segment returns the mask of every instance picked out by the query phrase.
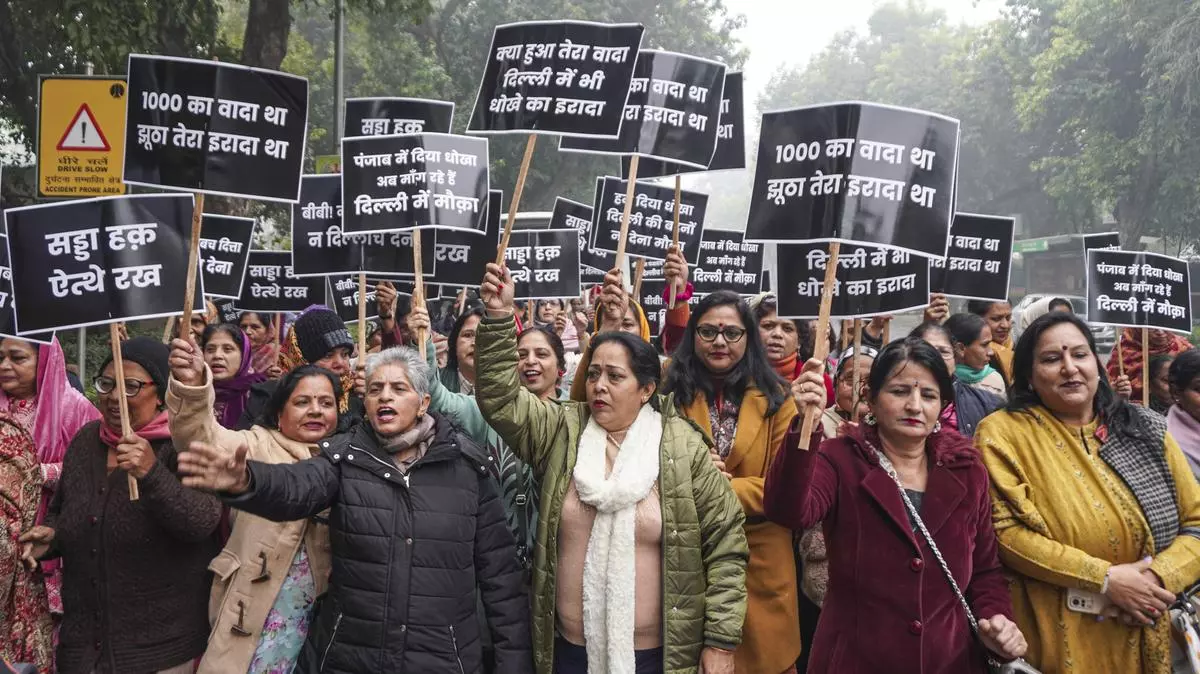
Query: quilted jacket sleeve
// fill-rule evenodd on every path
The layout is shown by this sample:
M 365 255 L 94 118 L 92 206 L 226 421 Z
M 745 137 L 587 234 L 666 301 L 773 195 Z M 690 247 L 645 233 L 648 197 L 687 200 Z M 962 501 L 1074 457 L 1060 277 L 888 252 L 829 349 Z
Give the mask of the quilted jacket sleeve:
M 494 672 L 498 674 L 523 674 L 533 670 L 529 598 L 524 589 L 523 571 L 517 561 L 514 538 L 507 526 L 504 508 L 497 488 L 489 475 L 484 473 L 479 476 L 479 500 L 476 517 L 475 556 L 476 575 L 495 654 Z
M 253 461 L 248 462 L 251 478 L 251 488 L 243 494 L 223 499 L 232 507 L 277 522 L 284 522 L 307 519 L 330 507 L 336 498 L 339 490 L 339 468 L 325 453 L 310 459 L 293 464 L 270 464 Z
M 733 651 L 740 643 L 746 610 L 747 594 L 745 583 L 749 552 L 744 530 L 745 515 L 743 509 L 726 478 L 717 470 L 709 457 L 708 448 L 699 432 L 687 433 L 691 463 L 693 494 L 699 519 L 703 562 L 706 579 L 704 634 L 705 645 Z
M 517 374 L 516 325 L 512 317 L 500 319 L 482 319 L 476 337 L 476 382 L 475 399 L 484 418 L 518 456 L 533 468 L 539 480 L 545 472 L 550 457 L 561 448 L 555 446 L 556 431 L 567 415 L 574 410 L 572 405 L 543 401 L 520 385 Z

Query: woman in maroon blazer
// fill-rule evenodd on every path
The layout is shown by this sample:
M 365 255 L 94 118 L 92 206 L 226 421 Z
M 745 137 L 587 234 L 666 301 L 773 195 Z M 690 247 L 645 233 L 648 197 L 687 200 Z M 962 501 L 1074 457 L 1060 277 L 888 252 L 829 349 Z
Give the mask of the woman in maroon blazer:
M 997 555 L 997 544 L 992 525 L 987 472 L 967 439 L 937 423 L 942 409 L 953 400 L 953 384 L 938 352 L 923 341 L 911 339 L 890 344 L 878 355 L 866 383 L 870 413 L 860 427 L 844 426 L 842 437 L 823 441 L 817 422 L 808 450 L 798 449 L 803 411 L 821 412 L 825 397 L 821 362 L 811 359 L 792 386 L 793 398 L 800 410 L 766 478 L 764 505 L 767 518 L 799 531 L 823 521 L 829 560 L 830 580 L 810 659 L 810 672 L 848 674 L 985 674 L 985 646 L 1002 661 L 1024 655 L 1025 639 L 1013 621 L 1011 603 Z M 965 612 L 923 536 L 911 520 L 895 480 L 881 466 L 875 450 L 887 455 L 979 620 L 980 640 L 973 637 Z

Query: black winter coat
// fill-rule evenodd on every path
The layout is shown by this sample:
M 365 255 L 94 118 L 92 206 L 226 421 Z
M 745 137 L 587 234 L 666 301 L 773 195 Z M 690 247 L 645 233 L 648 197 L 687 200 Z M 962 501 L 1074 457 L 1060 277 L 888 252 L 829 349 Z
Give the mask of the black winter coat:
M 1006 400 L 1000 396 L 965 383 L 955 377 L 954 381 L 955 405 L 959 433 L 969 439 L 973 438 L 977 425 L 990 413 L 1004 406 Z
M 499 494 L 488 472 L 486 454 L 445 418 L 435 415 L 436 433 L 426 454 L 403 476 L 389 455 L 381 450 L 368 423 L 322 442 L 320 456 L 292 465 L 250 462 L 251 490 L 227 501 L 236 508 L 276 521 L 304 520 L 330 507 L 330 534 L 333 559 L 328 593 L 323 597 L 295 671 L 299 673 L 361 674 L 376 673 L 439 674 L 472 674 L 484 671 L 479 622 L 476 613 L 476 593 L 482 597 L 495 650 L 495 673 L 525 674 L 532 671 L 529 600 Z

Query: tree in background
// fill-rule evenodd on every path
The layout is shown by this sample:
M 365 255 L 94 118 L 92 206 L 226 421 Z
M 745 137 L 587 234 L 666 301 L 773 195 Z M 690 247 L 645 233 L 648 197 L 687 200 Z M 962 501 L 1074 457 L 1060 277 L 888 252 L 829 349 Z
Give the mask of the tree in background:
M 1200 194 L 1194 176 L 1200 173 L 1200 150 L 1193 141 L 1200 129 L 1196 108 L 1200 97 L 1200 11 L 1194 3 L 1154 0 L 1133 4 L 1118 0 L 1011 0 L 999 19 L 981 26 L 950 25 L 942 11 L 929 9 L 920 1 L 885 5 L 872 16 L 865 33 L 844 32 L 807 65 L 777 72 L 758 104 L 765 110 L 837 100 L 860 99 L 938 111 L 962 119 L 958 209 L 1021 216 L 1027 236 L 1103 230 L 1106 218 L 1116 219 L 1126 243 L 1146 235 L 1167 237 L 1175 254 L 1200 237 L 1195 217 L 1200 211 Z

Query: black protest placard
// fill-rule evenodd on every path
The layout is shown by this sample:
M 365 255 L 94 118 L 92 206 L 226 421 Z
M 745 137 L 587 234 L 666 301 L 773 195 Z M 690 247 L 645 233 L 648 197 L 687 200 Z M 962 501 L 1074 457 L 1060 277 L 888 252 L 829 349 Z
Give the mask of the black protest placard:
M 425 132 L 425 134 L 348 138 L 342 141 L 343 172 L 342 177 L 343 226 L 346 234 L 353 235 L 373 232 L 406 231 L 419 228 L 435 228 L 481 233 L 486 229 L 487 196 L 489 187 L 487 139 Z
M 209 214 L 203 214 L 202 218 L 198 264 L 203 280 L 205 296 L 215 298 L 236 299 L 240 297 L 256 220 L 249 218 Z
M 1120 235 L 1116 232 L 1109 233 L 1087 234 L 1082 236 L 1083 249 L 1086 256 L 1086 251 L 1094 249 L 1105 250 L 1121 250 Z
M 193 197 L 189 194 L 160 194 L 100 198 L 8 209 L 4 213 L 19 332 L 25 333 L 176 315 L 185 292 Z M 202 311 L 201 283 L 197 283 L 194 308 Z
M 608 24 L 574 21 L 517 22 L 496 27 L 467 133 L 493 134 L 504 133 L 532 133 L 617 138 L 644 29 L 641 24 Z
M 699 259 L 692 273 L 694 293 L 702 296 L 721 290 L 731 290 L 742 295 L 754 295 L 760 293 L 765 244 L 744 241 L 743 232 L 713 229 L 706 229 L 703 234 Z
M 325 299 L 325 280 L 320 277 L 298 277 L 293 274 L 291 253 L 284 251 L 251 250 L 242 294 L 236 305 L 244 311 L 265 312 L 292 312 L 301 311 L 311 305 L 322 303 Z
M 329 276 L 327 304 L 337 312 L 342 321 L 348 324 L 357 322 L 359 317 L 358 308 L 360 294 L 357 275 L 347 275 L 345 276 Z M 366 308 L 365 319 L 370 320 L 378 318 L 378 309 L 376 299 L 376 284 L 367 283 L 365 296 Z
M 892 314 L 924 307 L 928 304 L 929 288 L 929 260 L 904 251 L 857 245 L 842 244 L 840 251 L 831 307 L 831 317 L 839 319 L 865 318 L 885 314 Z M 809 319 L 818 317 L 828 255 L 825 243 L 777 244 L 777 281 L 778 313 L 781 318 Z
M 374 288 L 379 282 L 388 282 L 392 284 L 398 295 L 402 295 L 407 297 L 411 297 L 415 295 L 415 280 L 410 280 L 400 279 L 392 277 L 367 277 L 368 286 Z M 442 287 L 438 284 L 434 284 L 424 283 L 425 300 L 430 301 L 438 299 L 442 296 Z
M 1088 282 L 1087 291 L 1088 321 L 1092 323 L 1128 327 L 1156 328 L 1190 334 L 1192 326 L 1189 268 L 1185 260 L 1153 253 L 1092 249 L 1087 252 Z
M 17 329 L 14 296 L 12 289 L 12 274 L 7 255 L 8 255 L 6 237 L 0 236 L 0 337 L 16 337 L 23 340 L 41 343 L 52 343 L 55 334 L 51 332 L 34 334 L 18 335 Z
M 124 173 L 126 183 L 276 201 L 295 202 L 299 197 L 299 184 L 305 152 L 309 92 L 307 79 L 289 74 L 212 61 L 130 54 L 128 64 Z
M 930 259 L 930 291 L 952 297 L 1007 302 L 1015 224 L 1015 218 L 964 213 L 956 213 L 950 231 L 950 243 L 946 259 Z
M 501 218 L 503 214 L 503 193 L 499 190 L 490 190 L 487 217 L 487 228 L 483 236 L 471 233 L 438 230 L 435 248 L 436 274 L 426 274 L 426 278 L 432 278 L 439 284 L 457 287 L 467 287 L 478 286 L 482 281 L 487 264 L 495 260 L 501 228 Z
M 721 105 L 716 148 L 711 160 L 705 169 L 659 160 L 643 158 L 639 160 L 639 177 L 644 178 L 668 176 L 705 170 L 716 171 L 746 168 L 744 101 L 744 85 L 743 74 L 739 72 L 726 72 Z M 622 179 L 628 179 L 630 161 L 628 157 L 622 157 Z
M 666 282 L 660 274 L 659 278 L 643 279 L 638 297 L 636 299 L 642 307 L 650 327 L 650 333 L 653 338 L 659 336 L 665 324 L 669 305 L 665 298 L 666 290 Z M 702 297 L 695 292 L 687 304 L 694 310 Z M 683 304 L 677 304 L 678 308 Z
M 593 210 L 591 206 L 560 197 L 555 202 L 552 213 L 550 229 L 576 229 L 579 233 L 580 264 L 583 269 L 599 273 L 599 283 L 603 281 L 604 274 L 615 266 L 615 253 L 595 250 L 591 246 L 591 230 L 593 218 Z M 585 271 L 581 273 L 581 280 L 586 283 L 587 279 L 594 278 L 594 274 L 590 274 Z
M 239 325 L 241 312 L 236 306 L 234 300 L 230 299 L 215 299 L 213 302 L 217 309 L 219 322 L 235 325 Z
M 658 50 L 644 50 L 639 52 L 618 139 L 586 138 L 562 138 L 559 147 L 560 151 L 620 155 L 635 155 L 684 165 L 697 170 L 708 169 L 716 148 L 726 68 L 720 62 Z
M 343 132 L 343 137 L 411 134 L 431 132 L 438 133 L 451 133 L 455 106 L 453 102 L 424 99 L 394 97 L 346 98 Z
M 505 261 L 514 282 L 514 299 L 559 299 L 577 297 L 580 292 L 578 245 L 578 231 L 573 229 L 512 232 L 505 254 Z
M 746 235 L 748 240 L 767 242 L 824 241 L 855 242 L 905 250 L 929 258 L 945 258 L 953 206 L 959 135 L 959 121 L 927 112 L 863 103 L 842 103 L 767 113 L 762 118 L 760 142 Z
M 675 189 L 642 182 L 635 184 L 634 201 L 629 222 L 628 237 L 625 252 L 629 257 L 665 261 L 667 250 L 672 245 Z M 590 243 L 593 249 L 616 253 L 624 209 L 628 181 L 620 180 L 614 177 L 598 178 L 593 207 L 592 239 Z M 680 199 L 680 246 L 686 260 L 693 265 L 698 258 L 708 197 L 702 193 L 683 190 Z
M 397 232 L 378 232 L 351 237 L 342 228 L 341 175 L 305 175 L 302 180 L 302 200 L 291 208 L 292 272 L 298 277 L 338 275 L 362 271 L 375 273 L 411 276 L 416 273 L 411 251 L 412 238 L 410 234 Z M 433 249 L 435 234 L 429 231 L 424 237 L 422 250 L 423 272 L 431 274 L 435 271 Z

